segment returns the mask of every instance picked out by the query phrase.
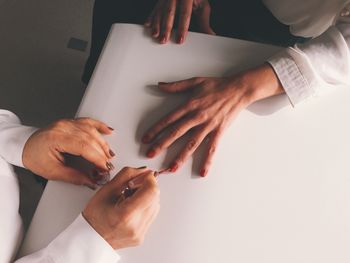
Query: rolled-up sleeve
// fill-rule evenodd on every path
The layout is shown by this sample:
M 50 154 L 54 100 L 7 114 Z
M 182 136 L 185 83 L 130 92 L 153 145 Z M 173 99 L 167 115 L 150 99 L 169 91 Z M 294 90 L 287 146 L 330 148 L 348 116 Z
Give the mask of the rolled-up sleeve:
M 268 60 L 279 79 L 290 101 L 293 106 L 312 97 L 317 97 L 339 86 L 346 86 L 350 87 L 350 53 L 349 49 L 350 43 L 350 23 L 345 21 L 331 27 L 321 35 L 303 44 L 297 44 L 293 47 L 287 48 L 269 59 Z
M 22 160 L 22 155 L 24 146 L 29 137 L 37 130 L 36 128 L 22 125 L 18 117 L 13 113 L 9 111 L 0 109 L 0 156 L 4 159 L 9 163 L 16 166 L 24 167 Z

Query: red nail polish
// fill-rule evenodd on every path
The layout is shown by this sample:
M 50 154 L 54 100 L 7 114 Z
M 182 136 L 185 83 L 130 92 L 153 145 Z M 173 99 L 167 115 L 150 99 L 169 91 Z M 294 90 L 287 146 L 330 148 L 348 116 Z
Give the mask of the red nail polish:
M 113 158 L 115 155 L 115 154 L 110 148 L 109 153 Z
M 176 172 L 178 168 L 178 164 L 174 163 L 176 164 L 173 164 L 170 168 L 170 172 L 174 173 L 175 172 Z
M 206 175 L 206 170 L 204 169 L 203 168 L 200 172 L 200 176 L 203 177 L 207 176 Z
M 114 166 L 111 162 L 107 161 L 106 164 L 106 168 L 107 166 L 108 171 L 110 171 L 116 168 Z
M 182 36 L 180 37 L 178 37 L 178 43 L 181 44 L 184 42 L 184 37 Z
M 147 154 L 147 157 L 152 158 L 154 157 L 156 153 L 155 152 L 154 150 L 150 150 Z
M 114 128 L 108 126 L 108 130 L 109 129 L 112 131 L 114 131 Z

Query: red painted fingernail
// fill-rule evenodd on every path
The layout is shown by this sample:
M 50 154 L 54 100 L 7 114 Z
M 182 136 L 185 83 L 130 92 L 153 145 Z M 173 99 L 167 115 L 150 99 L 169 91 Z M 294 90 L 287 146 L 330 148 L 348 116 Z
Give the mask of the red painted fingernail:
M 115 154 L 110 148 L 109 153 L 113 158 L 115 155 Z
M 115 169 L 114 165 L 110 162 L 108 162 L 110 161 L 106 162 L 106 166 L 109 171 Z
M 181 44 L 184 42 L 184 38 L 185 37 L 181 36 L 179 37 L 178 38 L 178 43 Z
M 110 129 L 112 131 L 114 131 L 114 128 L 110 127 L 107 128 Z
M 149 152 L 148 150 L 147 157 L 152 158 L 154 157 L 156 153 L 155 152 L 154 150 L 150 150 Z
M 208 172 L 204 169 L 203 168 L 200 172 L 200 176 L 203 177 L 205 177 L 207 173 Z
M 170 172 L 174 173 L 175 172 L 176 172 L 178 168 L 178 164 L 174 163 L 176 164 L 173 164 L 170 168 Z

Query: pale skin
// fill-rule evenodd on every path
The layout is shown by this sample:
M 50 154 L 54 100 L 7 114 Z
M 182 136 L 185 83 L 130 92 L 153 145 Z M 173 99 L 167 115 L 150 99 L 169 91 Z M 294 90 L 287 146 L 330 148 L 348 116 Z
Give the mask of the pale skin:
M 105 185 L 91 198 L 83 212 L 83 216 L 86 220 L 114 249 L 136 246 L 142 243 L 147 231 L 159 212 L 159 191 L 155 177 L 155 173 L 145 167 L 137 168 L 124 167 L 110 182 Z M 97 187 L 95 180 L 80 171 L 66 166 L 63 153 L 67 153 L 81 156 L 94 164 L 101 171 L 111 171 L 108 163 L 114 155 L 108 144 L 102 136 L 104 134 L 111 134 L 113 129 L 102 122 L 89 118 L 72 119 L 60 120 L 34 133 L 26 142 L 22 156 L 25 167 L 49 180 L 57 180 L 80 185 L 86 185 L 93 189 Z M 134 195 L 128 197 L 122 196 L 122 190 L 127 186 L 135 191 Z
M 23 149 L 22 160 L 25 167 L 34 173 L 43 177 L 49 180 L 58 180 L 79 185 L 84 185 L 92 189 L 97 189 L 97 181 L 102 178 L 92 178 L 78 170 L 65 165 L 64 153 L 68 153 L 73 155 L 80 156 L 92 163 L 101 174 L 109 173 L 112 167 L 110 162 L 115 154 L 110 147 L 102 135 L 108 135 L 112 133 L 113 129 L 104 123 L 90 118 L 80 118 L 78 119 L 66 119 L 57 121 L 45 128 L 37 130 L 27 141 Z
M 197 149 L 202 142 L 208 139 L 206 152 L 199 173 L 203 177 L 207 175 L 211 165 L 221 137 L 226 128 L 238 115 L 241 111 L 256 101 L 279 94 L 284 93 L 283 88 L 271 66 L 264 64 L 255 68 L 227 77 L 220 78 L 204 77 L 199 77 L 168 83 L 159 82 L 158 86 L 161 90 L 168 93 L 187 92 L 191 93 L 189 100 L 177 109 L 152 126 L 143 136 L 142 142 L 151 145 L 147 153 L 148 158 L 152 158 L 168 148 L 178 139 L 187 133 L 191 133 L 187 144 L 169 166 L 168 171 L 175 172 Z M 162 45 L 169 41 L 171 32 L 176 21 L 178 25 L 177 29 L 176 42 L 180 44 L 184 42 L 189 28 L 191 17 L 195 15 L 200 32 L 208 34 L 216 34 L 210 25 L 210 14 L 211 10 L 209 2 L 204 0 L 159 0 L 144 25 L 151 29 L 152 37 L 158 39 Z M 175 21 L 176 13 L 179 18 Z M 158 140 L 160 134 L 164 135 Z M 170 129 L 169 133 L 163 132 Z
M 114 249 L 118 249 L 140 245 L 143 241 L 150 226 L 158 214 L 160 206 L 159 201 L 159 191 L 154 172 L 144 168 L 138 169 L 126 167 L 121 170 L 113 179 L 96 193 L 89 202 L 83 212 L 83 216 L 89 223 Z M 120 200 L 120 192 L 127 186 L 137 189 L 135 193 L 130 197 Z
M 173 112 L 166 116 L 150 128 L 145 134 L 142 139 L 142 143 L 152 143 L 147 153 L 148 158 L 153 158 L 173 144 L 177 139 L 190 132 L 190 137 L 186 145 L 173 161 L 169 168 L 170 172 L 175 172 L 196 150 L 203 141 L 208 137 L 207 149 L 205 153 L 204 161 L 199 172 L 202 177 L 207 175 L 219 142 L 224 131 L 228 126 L 238 115 L 241 111 L 256 101 L 269 97 L 280 94 L 284 92 L 283 88 L 272 68 L 269 64 L 264 64 L 260 66 L 229 77 L 219 78 L 212 78 L 198 77 L 170 83 L 159 83 L 159 87 L 162 91 L 170 93 L 187 92 L 191 93 L 189 100 Z M 157 137 L 166 129 L 170 129 L 169 133 L 157 140 Z

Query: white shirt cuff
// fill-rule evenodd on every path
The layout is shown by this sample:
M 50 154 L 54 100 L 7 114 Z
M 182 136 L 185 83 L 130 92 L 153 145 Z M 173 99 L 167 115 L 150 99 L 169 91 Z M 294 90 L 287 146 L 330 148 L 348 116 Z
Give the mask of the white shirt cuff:
M 37 129 L 33 127 L 21 125 L 20 121 L 16 115 L 9 111 L 4 110 L 0 110 L 0 155 L 8 162 L 13 165 L 17 166 L 24 167 L 22 160 L 22 155 L 24 146 L 28 139 Z
M 47 248 L 51 259 L 56 263 L 78 263 L 82 262 L 87 263 L 112 263 L 119 261 L 120 257 L 116 252 L 89 224 L 80 214 L 73 223 L 54 240 L 49 245 Z
M 292 105 L 293 106 L 315 95 L 315 93 L 312 87 L 306 77 L 302 74 L 302 70 L 298 66 L 294 59 L 289 53 L 294 51 L 287 49 L 269 58 L 267 62 L 271 65 L 280 81 Z

